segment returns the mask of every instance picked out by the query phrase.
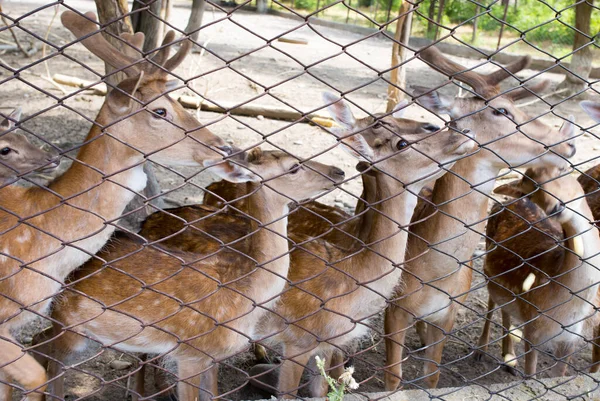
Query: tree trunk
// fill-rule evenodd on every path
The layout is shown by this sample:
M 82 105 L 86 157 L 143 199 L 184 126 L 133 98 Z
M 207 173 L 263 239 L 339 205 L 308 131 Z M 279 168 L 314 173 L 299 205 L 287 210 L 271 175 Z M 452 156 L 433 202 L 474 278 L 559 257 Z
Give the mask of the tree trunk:
M 434 38 L 436 41 L 439 37 L 439 34 L 441 22 L 442 20 L 443 12 L 445 5 L 445 0 L 439 0 L 438 12 L 437 15 L 435 29 L 435 34 Z
M 434 18 L 435 14 L 435 8 L 436 0 L 430 0 L 430 4 L 428 12 L 427 34 L 428 39 L 429 38 L 434 38 L 434 34 L 436 31 L 436 27 Z
M 199 34 L 199 29 L 201 26 L 206 3 L 205 0 L 193 0 L 191 14 L 187 26 L 184 31 L 187 33 L 191 33 L 190 37 L 193 41 L 197 41 Z
M 480 7 L 479 3 L 476 7 L 475 13 L 475 17 L 473 19 L 473 24 L 472 39 L 472 43 L 475 43 L 477 39 L 478 21 L 478 16 L 480 12 Z
M 268 10 L 267 4 L 267 0 L 257 0 L 257 12 L 262 14 L 267 13 L 267 8 Z
M 390 77 L 390 83 L 388 87 L 388 101 L 386 111 L 389 114 L 401 100 L 405 97 L 404 93 L 398 89 L 405 86 L 405 66 L 401 65 L 406 59 L 406 53 L 412 25 L 412 17 L 411 4 L 407 1 L 403 1 L 400 6 L 393 46 L 392 53 L 392 68 L 398 66 L 398 67 L 391 70 Z
M 110 23 L 103 34 L 107 41 L 118 49 L 122 49 L 122 42 L 107 33 L 108 32 L 114 35 L 118 36 L 122 33 L 132 33 L 133 31 L 129 17 L 122 17 L 128 13 L 127 0 L 95 0 L 98 14 L 99 22 L 103 25 Z M 123 73 L 110 74 L 105 80 L 109 91 L 127 76 Z M 116 69 L 106 64 L 105 64 L 105 70 L 106 76 Z
M 161 0 L 134 0 L 132 8 L 132 20 L 132 24 L 134 32 L 143 32 L 145 35 L 144 52 L 150 52 L 157 48 L 160 45 L 162 37 L 162 23 L 160 19 L 161 11 Z
M 592 67 L 594 43 L 594 38 L 590 36 L 591 27 L 590 23 L 592 10 L 593 0 L 587 0 L 587 2 L 582 2 L 576 5 L 576 20 L 575 27 L 578 31 L 575 35 L 573 50 L 574 52 L 570 65 L 570 72 L 566 72 L 564 81 L 559 85 L 557 89 L 567 89 L 560 95 L 564 97 L 570 96 L 582 90 L 586 87 Z

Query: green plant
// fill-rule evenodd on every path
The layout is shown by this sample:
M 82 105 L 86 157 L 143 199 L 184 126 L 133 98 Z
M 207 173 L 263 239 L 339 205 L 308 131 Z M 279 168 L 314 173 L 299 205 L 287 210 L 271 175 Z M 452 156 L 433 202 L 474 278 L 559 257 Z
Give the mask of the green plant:
M 346 390 L 346 388 L 353 390 L 358 389 L 359 386 L 353 377 L 354 369 L 353 367 L 346 368 L 344 372 L 337 381 L 329 376 L 325 371 L 325 361 L 318 356 L 315 356 L 316 364 L 320 373 L 326 380 L 331 390 L 327 395 L 328 401 L 342 401 Z

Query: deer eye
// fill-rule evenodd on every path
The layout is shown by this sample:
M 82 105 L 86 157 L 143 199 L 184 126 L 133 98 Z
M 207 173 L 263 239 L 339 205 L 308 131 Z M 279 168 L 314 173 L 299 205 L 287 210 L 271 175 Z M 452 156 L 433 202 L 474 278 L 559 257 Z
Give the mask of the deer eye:
M 497 108 L 492 110 L 493 115 L 498 116 L 504 115 L 512 118 L 511 114 L 504 108 Z
M 295 174 L 299 172 L 300 170 L 300 165 L 298 164 L 294 164 L 289 170 L 290 174 Z
M 159 117 L 166 118 L 167 114 L 167 112 L 165 108 L 158 108 L 151 111 L 155 114 L 154 115 Z
M 401 150 L 409 146 L 409 143 L 405 140 L 402 139 L 397 142 L 396 147 L 399 150 Z
M 0 149 L 0 155 L 5 156 L 9 154 L 9 153 L 13 150 L 7 147 L 4 148 Z

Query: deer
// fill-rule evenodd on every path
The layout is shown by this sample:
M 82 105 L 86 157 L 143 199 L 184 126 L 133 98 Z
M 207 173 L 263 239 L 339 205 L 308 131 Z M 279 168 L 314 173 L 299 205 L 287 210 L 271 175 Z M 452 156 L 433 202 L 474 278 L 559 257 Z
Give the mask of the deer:
M 2 256 L 0 262 L 0 383 L 0 399 L 10 399 L 9 380 L 14 380 L 24 389 L 26 401 L 41 400 L 46 387 L 46 373 L 43 367 L 17 343 L 10 333 L 38 316 L 46 316 L 54 297 L 61 291 L 65 278 L 102 248 L 111 236 L 125 207 L 147 185 L 142 163 L 148 160 L 163 164 L 205 167 L 206 163 L 221 161 L 231 153 L 231 147 L 207 129 L 166 94 L 168 76 L 184 59 L 192 44 L 185 39 L 178 51 L 170 58 L 169 53 L 174 40 L 173 31 L 166 35 L 161 48 L 152 59 L 132 57 L 110 45 L 97 29 L 96 17 L 93 13 L 79 14 L 67 10 L 61 16 L 62 22 L 89 51 L 128 76 L 109 93 L 71 167 L 46 187 L 27 188 L 8 186 L 0 189 L 0 223 Z M 122 39 L 140 51 L 144 39 L 143 34 L 123 34 Z
M 447 165 L 476 147 L 471 137 L 461 132 L 432 130 L 431 124 L 406 121 L 385 114 L 356 119 L 347 103 L 331 95 L 325 95 L 329 111 L 340 126 L 334 133 L 350 153 L 363 161 L 356 166 L 359 171 L 370 176 L 365 185 L 365 189 L 373 182 L 377 191 L 370 190 L 359 210 L 353 229 L 341 236 L 332 236 L 342 242 L 330 242 L 310 236 L 310 231 L 297 219 L 300 233 L 288 231 L 291 241 L 296 245 L 291 254 L 291 264 L 288 279 L 292 283 L 281 295 L 272 314 L 267 315 L 260 324 L 260 334 L 257 340 L 270 346 L 282 345 L 284 349 L 278 382 L 265 384 L 285 398 L 293 398 L 299 388 L 301 375 L 310 356 L 320 352 L 328 354 L 343 347 L 368 331 L 368 320 L 385 307 L 385 296 L 390 294 L 400 276 L 404 242 L 406 238 L 405 226 L 409 223 L 419 190 L 427 182 L 443 174 Z M 211 209 L 204 206 L 193 206 L 174 209 L 152 215 L 146 221 L 140 234 L 162 246 L 199 252 L 212 251 L 215 244 L 205 240 L 207 235 L 220 232 L 205 215 Z M 250 248 L 233 237 L 215 235 L 219 243 L 234 246 L 240 253 L 248 252 Z M 310 385 L 314 395 L 322 395 L 327 389 L 320 380 L 313 380 Z M 320 310 L 322 301 L 328 311 Z M 341 362 L 331 368 L 340 368 Z M 363 159 L 371 161 L 370 167 Z M 283 321 L 274 317 L 282 315 Z
M 182 401 L 198 400 L 200 374 L 209 369 L 214 360 L 225 359 L 247 348 L 260 320 L 271 308 L 278 295 L 284 290 L 289 267 L 289 254 L 286 223 L 289 201 L 299 202 L 335 188 L 345 177 L 344 170 L 309 160 L 303 162 L 281 151 L 264 151 L 254 147 L 240 166 L 226 162 L 213 167 L 223 178 L 248 183 L 248 216 L 251 228 L 248 234 L 249 252 L 245 254 L 226 250 L 208 255 L 203 255 L 149 246 L 140 247 L 140 241 L 119 237 L 75 273 L 72 282 L 64 291 L 61 302 L 55 306 L 52 317 L 56 323 L 50 353 L 53 357 L 48 370 L 53 382 L 53 396 L 64 397 L 62 368 L 54 360 L 65 361 L 71 352 L 85 349 L 87 338 L 125 352 L 150 352 L 166 355 L 178 363 L 178 399 Z M 117 287 L 119 291 L 106 291 Z
M 22 112 L 20 108 L 16 108 L 5 118 L 0 123 L 0 186 L 4 186 L 13 183 L 20 176 L 29 172 L 33 172 L 38 171 L 42 173 L 47 173 L 55 170 L 58 165 L 54 152 L 45 151 L 32 144 L 25 136 L 19 133 L 15 132 L 16 125 L 20 120 Z
M 434 69 L 471 87 L 473 96 L 451 99 L 446 98 L 436 90 L 417 88 L 416 100 L 427 109 L 438 114 L 448 114 L 451 119 L 450 126 L 460 130 L 469 129 L 476 135 L 480 146 L 477 152 L 458 161 L 450 171 L 435 182 L 431 198 L 413 219 L 418 224 L 411 225 L 405 260 L 403 279 L 385 313 L 384 322 L 386 346 L 386 359 L 384 375 L 385 389 L 390 392 L 398 388 L 402 380 L 403 351 L 406 332 L 418 317 L 417 327 L 425 349 L 424 387 L 436 388 L 439 378 L 439 367 L 447 335 L 451 333 L 459 305 L 466 299 L 471 283 L 471 270 L 468 266 L 484 228 L 489 197 L 501 169 L 547 165 L 563 166 L 575 152 L 574 138 L 575 130 L 571 120 L 566 121 L 558 131 L 540 121 L 529 116 L 515 105 L 516 101 L 533 95 L 547 86 L 548 82 L 543 81 L 500 93 L 499 85 L 502 80 L 526 67 L 530 61 L 528 57 L 524 57 L 488 75 L 484 75 L 468 69 L 450 60 L 433 46 L 419 51 L 419 57 Z
M 533 286 L 536 282 L 540 283 L 535 290 L 527 291 L 521 299 L 532 299 L 532 305 L 537 305 L 539 297 L 548 290 L 540 285 L 569 268 L 565 263 L 566 254 L 575 250 L 558 244 L 564 242 L 565 236 L 563 228 L 554 215 L 549 216 L 530 197 L 526 196 L 517 200 L 493 205 L 486 230 L 487 253 L 485 262 L 486 274 L 491 273 L 493 282 L 488 285 L 495 288 L 490 291 L 486 319 L 478 345 L 477 357 L 481 358 L 486 355 L 489 343 L 491 322 L 497 304 L 492 295 L 500 299 L 506 291 L 496 287 L 506 281 L 511 283 L 510 288 L 514 288 L 514 284 L 518 279 L 522 283 L 529 278 L 528 286 Z M 585 198 L 593 216 L 593 221 L 600 219 L 600 200 L 597 189 L 600 176 L 600 167 L 594 166 L 576 178 L 585 193 Z M 508 367 L 514 369 L 519 364 L 514 349 L 515 336 L 511 332 L 511 313 L 515 308 L 500 308 L 502 315 L 503 336 L 502 341 L 502 356 Z M 580 104 L 592 118 L 600 123 L 600 105 L 589 101 L 585 101 Z M 590 370 L 593 374 L 599 370 L 600 353 L 598 347 L 593 347 L 593 364 Z M 512 186 L 507 185 L 496 188 L 495 193 L 508 193 L 507 196 L 517 195 Z M 566 364 L 558 363 L 552 373 L 558 375 L 563 375 Z M 544 324 L 536 321 L 529 330 L 549 330 Z M 523 309 L 519 304 L 519 316 L 530 315 L 531 311 Z M 564 357 L 568 357 L 568 347 L 560 352 Z M 599 337 L 597 325 L 594 341 Z M 585 249 L 587 245 L 578 245 Z M 522 288 L 516 294 L 523 292 Z M 494 278 L 499 275 L 498 281 Z M 536 338 L 540 335 L 534 334 Z
M 519 200 L 508 202 L 508 211 L 502 212 L 505 205 L 498 205 L 492 210 L 493 216 L 486 232 L 487 254 L 484 269 L 488 282 L 489 301 L 487 317 L 491 318 L 496 305 L 502 311 L 503 341 L 503 359 L 510 366 L 515 367 L 517 361 L 510 319 L 515 318 L 520 322 L 519 328 L 525 347 L 525 374 L 530 377 L 536 376 L 537 368 L 538 347 L 550 347 L 557 362 L 552 369 L 552 375 L 565 376 L 568 361 L 578 343 L 583 337 L 584 326 L 595 324 L 598 292 L 600 281 L 600 258 L 598 254 L 600 239 L 593 214 L 586 200 L 584 190 L 570 172 L 552 168 L 528 169 L 522 179 L 498 187 L 493 192 Z M 489 341 L 490 321 L 486 321 L 479 343 L 481 354 L 486 352 Z

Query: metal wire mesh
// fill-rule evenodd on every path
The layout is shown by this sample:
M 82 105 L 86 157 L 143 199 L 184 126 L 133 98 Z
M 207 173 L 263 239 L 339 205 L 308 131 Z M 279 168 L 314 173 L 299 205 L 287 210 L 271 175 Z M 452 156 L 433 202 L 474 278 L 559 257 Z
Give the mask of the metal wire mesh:
M 234 2 L 152 0 L 68 1 L 33 1 L 1 3 L 0 52 L 1 117 L 0 158 L 0 400 L 250 399 L 327 397 L 333 401 L 346 392 L 370 399 L 590 399 L 598 394 L 599 326 L 597 321 L 600 239 L 595 225 L 600 213 L 597 159 L 600 110 L 597 30 L 600 12 L 594 1 L 358 1 L 265 0 Z

